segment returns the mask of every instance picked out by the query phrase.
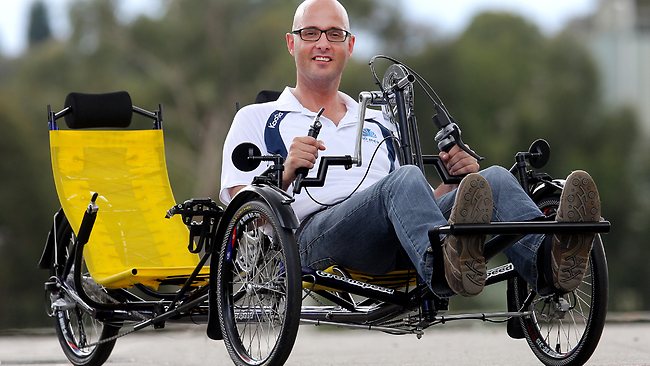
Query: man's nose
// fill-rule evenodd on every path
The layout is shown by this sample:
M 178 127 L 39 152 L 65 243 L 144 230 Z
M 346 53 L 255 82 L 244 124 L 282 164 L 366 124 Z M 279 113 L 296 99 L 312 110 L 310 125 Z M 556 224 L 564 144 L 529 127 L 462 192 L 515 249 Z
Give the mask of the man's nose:
M 331 47 L 331 43 L 330 42 L 327 38 L 325 33 L 321 33 L 321 35 L 318 41 L 316 41 L 316 47 L 323 49 L 328 49 Z

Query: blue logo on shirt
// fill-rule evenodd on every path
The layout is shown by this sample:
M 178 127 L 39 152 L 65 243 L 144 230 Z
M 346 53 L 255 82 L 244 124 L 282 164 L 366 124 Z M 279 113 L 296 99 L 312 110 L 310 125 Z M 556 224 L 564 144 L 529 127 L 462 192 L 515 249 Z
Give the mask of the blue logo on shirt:
M 365 137 L 372 138 L 376 139 L 377 137 L 377 136 L 372 130 L 368 128 L 364 128 L 362 132 L 362 136 Z
M 364 128 L 362 131 L 362 137 L 363 141 L 368 142 L 370 142 L 376 144 L 379 142 L 377 138 L 377 136 L 375 132 L 369 128 Z

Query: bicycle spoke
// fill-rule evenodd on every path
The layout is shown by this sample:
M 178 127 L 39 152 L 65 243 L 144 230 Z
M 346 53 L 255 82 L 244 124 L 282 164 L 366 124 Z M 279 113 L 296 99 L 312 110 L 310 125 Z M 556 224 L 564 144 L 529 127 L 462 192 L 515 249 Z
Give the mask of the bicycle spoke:
M 224 317 L 224 339 L 229 347 L 229 352 L 237 364 L 247 365 L 272 364 L 282 364 L 288 355 L 286 346 L 293 344 L 298 325 L 297 318 L 287 318 L 289 302 L 292 315 L 299 311 L 300 302 L 292 295 L 299 291 L 299 258 L 296 251 L 296 245 L 291 231 L 281 227 L 264 202 L 253 201 L 250 205 L 242 206 L 235 214 L 229 230 L 231 240 L 223 242 L 221 261 L 227 268 L 217 279 L 218 293 L 218 305 L 221 311 L 231 315 Z M 229 249 L 233 254 L 229 262 L 223 262 L 228 259 Z M 287 275 L 287 266 L 292 269 Z
M 246 353 L 252 358 L 260 361 L 270 353 L 280 334 L 275 327 L 276 322 L 281 324 L 284 320 L 284 311 L 280 311 L 280 304 L 286 291 L 286 285 L 281 263 L 283 263 L 283 252 L 271 249 L 274 245 L 274 240 L 265 234 L 263 228 L 265 224 L 262 219 L 253 220 L 242 227 L 241 235 L 236 244 L 236 264 L 233 268 L 233 298 L 238 304 L 235 317 L 240 338 L 243 343 Z M 237 317 L 241 318 L 241 322 L 237 321 Z

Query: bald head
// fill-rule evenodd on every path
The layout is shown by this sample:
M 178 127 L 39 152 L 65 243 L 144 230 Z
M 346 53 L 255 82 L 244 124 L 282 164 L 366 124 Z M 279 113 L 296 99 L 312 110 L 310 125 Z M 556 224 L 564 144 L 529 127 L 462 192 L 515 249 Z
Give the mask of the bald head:
M 292 29 L 300 29 L 310 25 L 304 24 L 304 20 L 307 13 L 318 11 L 316 10 L 324 7 L 328 7 L 338 13 L 343 22 L 344 30 L 350 30 L 349 19 L 346 9 L 336 0 L 304 0 L 298 7 L 295 12 Z

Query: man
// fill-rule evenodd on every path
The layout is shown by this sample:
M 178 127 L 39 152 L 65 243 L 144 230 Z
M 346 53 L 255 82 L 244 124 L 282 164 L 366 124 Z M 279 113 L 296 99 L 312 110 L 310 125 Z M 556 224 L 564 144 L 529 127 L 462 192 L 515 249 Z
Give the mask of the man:
M 433 253 L 428 236 L 429 229 L 448 223 L 485 223 L 491 221 L 524 221 L 544 216 L 508 171 L 499 167 L 491 167 L 480 172 L 477 160 L 457 147 L 440 155 L 452 175 L 468 174 L 458 186 L 441 185 L 433 191 L 420 171 L 412 166 L 399 167 L 390 144 L 382 141 L 391 134 L 393 128 L 378 111 L 367 110 L 368 121 L 364 124 L 363 156 L 364 166 L 345 171 L 340 167 L 331 167 L 325 186 L 298 194 L 292 206 L 302 224 L 296 234 L 302 263 L 317 269 L 336 263 L 344 267 L 371 273 L 383 273 L 397 268 L 404 253 L 426 283 L 433 287 Z M 353 52 L 356 39 L 351 32 L 346 9 L 337 0 L 307 0 L 300 4 L 295 13 L 292 31 L 286 34 L 286 45 L 296 64 L 296 86 L 284 90 L 277 101 L 244 107 L 236 115 L 224 145 L 221 200 L 226 203 L 246 184 L 263 171 L 264 167 L 248 173 L 237 171 L 230 158 L 232 150 L 241 142 L 253 142 L 264 151 L 285 155 L 282 189 L 289 189 L 299 168 L 311 169 L 318 165 L 319 154 L 326 151 L 328 155 L 347 155 L 353 149 L 356 132 L 358 103 L 338 90 L 344 69 Z M 529 235 L 505 251 L 521 275 L 539 291 L 572 291 L 579 285 L 585 272 L 593 238 L 593 234 L 547 239 L 542 235 Z M 486 269 L 483 253 L 484 236 L 448 236 L 443 239 L 444 267 L 446 282 L 452 291 L 436 289 L 437 295 L 446 296 L 454 293 L 469 296 L 480 293 L 485 283 Z M 570 175 L 559 209 L 558 220 L 575 221 L 599 221 L 600 203 L 595 184 L 588 174 L 580 171 Z M 306 136 L 315 115 L 321 108 L 325 108 L 319 140 Z M 348 198 L 359 183 L 359 189 Z

